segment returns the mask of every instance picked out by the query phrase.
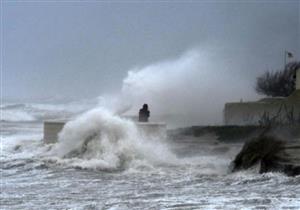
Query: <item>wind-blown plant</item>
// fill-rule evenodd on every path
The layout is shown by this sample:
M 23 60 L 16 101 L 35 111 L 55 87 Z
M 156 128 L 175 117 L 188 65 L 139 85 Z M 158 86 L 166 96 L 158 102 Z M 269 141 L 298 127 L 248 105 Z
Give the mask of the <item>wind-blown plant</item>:
M 279 71 L 274 72 L 270 71 L 265 72 L 264 74 L 257 78 L 256 86 L 255 88 L 257 92 L 257 93 L 268 96 L 277 97 L 286 97 L 290 95 L 295 89 L 295 85 L 296 71 L 300 66 L 300 62 L 291 62 L 286 65 L 284 69 Z

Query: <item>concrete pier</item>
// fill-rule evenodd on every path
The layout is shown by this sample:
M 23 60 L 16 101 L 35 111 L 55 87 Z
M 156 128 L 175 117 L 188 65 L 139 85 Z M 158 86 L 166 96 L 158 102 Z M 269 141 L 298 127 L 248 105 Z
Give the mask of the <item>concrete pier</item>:
M 63 128 L 66 122 L 60 121 L 45 121 L 44 124 L 44 143 L 48 144 L 52 144 L 57 142 L 58 140 L 58 135 L 59 133 Z M 162 136 L 166 135 L 166 124 L 164 123 L 158 123 L 150 122 L 146 123 L 136 122 L 136 124 L 138 128 L 141 133 L 141 135 L 143 135 L 151 137 L 158 136 Z
M 155 137 L 156 136 L 162 136 L 166 135 L 166 125 L 165 123 L 161 123 L 145 122 L 137 122 L 136 124 L 138 128 L 142 135 L 146 135 L 151 137 L 151 136 Z
M 66 122 L 60 121 L 45 121 L 44 124 L 44 139 L 43 137 L 44 143 L 48 144 L 52 144 L 57 142 L 58 140 L 58 134 L 63 128 Z

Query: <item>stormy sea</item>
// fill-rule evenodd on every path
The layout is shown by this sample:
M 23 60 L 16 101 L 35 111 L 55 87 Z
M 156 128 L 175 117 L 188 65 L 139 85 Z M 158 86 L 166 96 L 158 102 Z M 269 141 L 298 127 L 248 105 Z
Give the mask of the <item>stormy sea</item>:
M 95 108 L 93 103 L 60 103 L 62 104 L 10 103 L 1 104 L 1 162 L 0 166 L 1 174 L 1 209 L 153 209 L 300 209 L 300 176 L 289 177 L 280 173 L 271 173 L 259 174 L 255 167 L 245 171 L 230 173 L 229 168 L 231 162 L 242 146 L 244 142 L 219 142 L 214 135 L 209 135 L 198 138 L 189 136 L 163 135 L 149 138 L 138 133 L 135 123 L 128 119 L 120 117 L 100 108 Z M 55 144 L 43 144 L 43 124 L 44 120 L 65 120 L 69 122 L 59 135 L 59 142 Z M 88 142 L 83 141 L 92 135 Z

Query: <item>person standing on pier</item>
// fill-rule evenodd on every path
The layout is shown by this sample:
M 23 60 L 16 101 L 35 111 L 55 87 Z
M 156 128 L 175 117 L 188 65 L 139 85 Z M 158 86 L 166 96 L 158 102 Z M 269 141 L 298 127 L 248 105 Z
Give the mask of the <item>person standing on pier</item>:
M 144 104 L 142 109 L 139 110 L 139 122 L 148 122 L 148 118 L 150 117 L 150 111 L 148 109 L 148 105 L 146 104 Z

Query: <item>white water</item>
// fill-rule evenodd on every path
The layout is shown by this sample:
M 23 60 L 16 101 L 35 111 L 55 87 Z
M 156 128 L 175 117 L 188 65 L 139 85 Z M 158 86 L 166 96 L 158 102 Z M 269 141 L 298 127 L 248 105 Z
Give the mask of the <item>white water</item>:
M 271 173 L 262 175 L 253 170 L 231 174 L 227 172 L 228 166 L 241 147 L 242 143 L 223 143 L 210 136 L 199 138 L 180 136 L 169 138 L 162 136 L 149 137 L 140 133 L 133 122 L 117 116 L 131 109 L 134 115 L 143 103 L 149 103 L 151 112 L 151 120 L 156 115 L 170 115 L 177 114 L 176 120 L 180 120 L 182 125 L 215 123 L 220 121 L 223 103 L 231 99 L 227 96 L 237 90 L 244 92 L 240 81 L 226 76 L 226 69 L 211 68 L 212 58 L 195 50 L 185 54 L 178 59 L 161 62 L 129 71 L 128 75 L 124 80 L 122 89 L 117 95 L 100 97 L 100 108 L 92 109 L 97 103 L 41 104 L 11 104 L 1 105 L 2 118 L 1 123 L 1 194 L 0 201 L 2 209 L 177 209 L 299 209 L 300 205 L 300 177 L 287 177 L 282 174 Z M 45 146 L 42 142 L 42 121 L 49 120 L 70 120 L 59 136 L 59 143 Z M 222 78 L 211 73 L 211 69 L 220 71 Z M 236 84 L 233 88 L 219 84 Z M 218 88 L 211 88 L 211 84 L 215 84 Z
M 148 139 L 140 135 L 133 123 L 102 109 L 95 109 L 84 114 L 67 124 L 60 136 L 60 143 L 53 145 L 43 145 L 41 141 L 42 135 L 42 127 L 41 122 L 2 122 L 1 159 L 0 169 L 1 173 L 1 208 L 8 209 L 155 209 L 299 209 L 300 204 L 299 177 L 286 177 L 285 175 L 272 173 L 261 175 L 252 170 L 231 174 L 227 173 L 227 168 L 230 162 L 241 146 L 241 143 L 222 143 L 209 136 L 201 138 L 182 137 L 165 139 L 161 138 Z M 95 133 L 97 134 L 89 141 L 84 150 L 82 145 L 86 138 Z
M 77 166 L 83 168 L 92 168 L 101 170 L 106 169 L 116 169 L 124 167 L 124 165 L 131 164 L 131 162 L 141 161 L 142 160 L 151 163 L 164 163 L 175 162 L 176 158 L 168 149 L 164 143 L 164 136 L 148 137 L 139 132 L 136 126 L 132 121 L 121 118 L 103 109 L 99 108 L 87 112 L 76 119 L 67 123 L 59 136 L 59 143 L 54 146 L 50 153 L 52 155 L 67 159 L 73 166 Z

